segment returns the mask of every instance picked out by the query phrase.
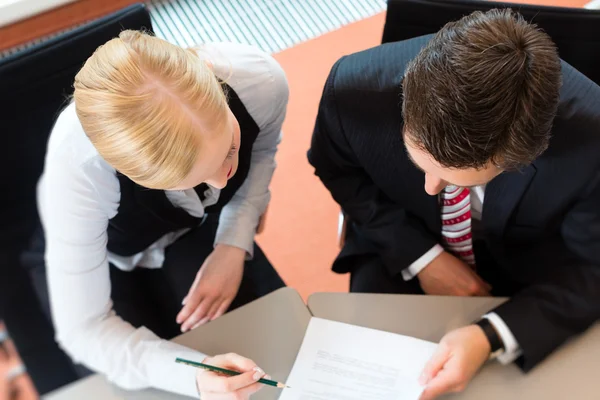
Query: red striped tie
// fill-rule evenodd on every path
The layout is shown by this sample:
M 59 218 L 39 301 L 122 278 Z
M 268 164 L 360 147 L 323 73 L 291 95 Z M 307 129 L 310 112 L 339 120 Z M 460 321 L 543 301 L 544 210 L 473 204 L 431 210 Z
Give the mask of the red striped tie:
M 473 250 L 471 226 L 471 214 L 470 189 L 449 185 L 441 192 L 442 208 L 441 212 L 442 220 L 442 236 L 446 250 L 452 253 L 471 266 L 475 267 L 475 258 Z

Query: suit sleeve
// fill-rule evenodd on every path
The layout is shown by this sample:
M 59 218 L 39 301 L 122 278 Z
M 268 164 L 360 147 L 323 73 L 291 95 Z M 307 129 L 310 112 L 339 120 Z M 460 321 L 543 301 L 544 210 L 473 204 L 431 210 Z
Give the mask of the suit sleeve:
M 336 77 L 339 67 L 346 59 L 342 58 L 334 66 L 326 82 L 318 113 L 309 154 L 309 161 L 315 169 L 316 174 L 331 193 L 334 199 L 357 226 L 363 236 L 381 257 L 386 267 L 392 275 L 397 275 L 437 244 L 436 240 L 418 219 L 390 200 L 388 196 L 378 188 L 368 174 L 361 166 L 348 141 L 343 127 L 344 119 L 343 110 L 338 110 L 339 105 L 336 99 Z M 357 132 L 367 136 L 369 132 Z
M 551 272 L 520 292 L 508 302 L 502 305 L 495 311 L 507 324 L 521 347 L 523 354 L 518 363 L 526 371 L 531 369 L 560 345 L 571 337 L 584 331 L 596 321 L 600 319 L 600 172 L 590 186 L 590 190 L 574 205 L 565 217 L 561 231 L 561 244 L 545 243 L 535 251 L 530 252 L 525 258 L 528 263 L 538 263 L 538 267 L 547 267 Z M 555 253 L 554 248 L 562 249 Z

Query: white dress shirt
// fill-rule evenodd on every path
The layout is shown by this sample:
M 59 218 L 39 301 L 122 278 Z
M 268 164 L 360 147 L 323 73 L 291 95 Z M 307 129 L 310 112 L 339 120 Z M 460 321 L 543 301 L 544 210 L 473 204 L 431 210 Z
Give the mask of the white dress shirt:
M 103 160 L 85 134 L 71 104 L 60 115 L 50 135 L 44 171 L 38 186 L 38 206 L 46 238 L 46 261 L 50 300 L 57 338 L 63 349 L 76 361 L 106 375 L 109 380 L 126 389 L 153 387 L 197 398 L 194 369 L 173 362 L 178 357 L 201 361 L 205 355 L 179 345 L 160 339 L 144 327 L 137 329 L 116 315 L 112 309 L 109 261 L 122 270 L 130 270 L 136 267 L 160 268 L 164 260 L 164 249 L 186 231 L 167 234 L 143 252 L 130 257 L 120 257 L 107 251 L 107 222 L 117 214 L 120 200 L 120 189 L 116 171 Z M 284 73 L 276 61 L 267 54 L 250 46 L 228 43 L 204 44 L 200 53 L 212 63 L 216 75 L 230 85 L 240 98 L 259 127 L 260 132 L 253 146 L 251 164 L 247 179 L 221 213 L 215 242 L 236 246 L 245 250 L 251 258 L 256 226 L 270 199 L 269 186 L 275 167 L 275 156 L 288 99 L 288 88 Z M 202 203 L 194 190 L 166 192 L 171 203 L 198 217 L 204 216 L 204 208 L 218 201 L 219 191 L 209 187 L 206 199 Z
M 592 9 L 596 10 L 600 9 L 600 0 L 593 0 L 583 6 L 587 9 Z
M 501 338 L 505 347 L 505 351 L 497 359 L 503 364 L 510 364 L 522 354 L 521 349 L 516 339 L 506 324 L 497 314 L 492 312 L 482 316 L 489 320 L 496 330 Z M 409 266 L 409 267 L 402 271 L 403 280 L 411 280 L 445 250 L 440 244 L 436 245 Z M 483 206 L 485 191 L 485 185 L 477 186 L 471 188 L 470 196 L 471 206 L 471 218 L 480 221 L 482 217 Z

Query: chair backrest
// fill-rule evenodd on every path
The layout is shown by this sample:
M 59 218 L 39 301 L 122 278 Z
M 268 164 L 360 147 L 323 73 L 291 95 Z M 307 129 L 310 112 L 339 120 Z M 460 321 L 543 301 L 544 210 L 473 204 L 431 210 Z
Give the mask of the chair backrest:
M 477 10 L 485 11 L 495 8 L 510 8 L 522 14 L 525 19 L 536 24 L 552 37 L 558 48 L 561 58 L 576 68 L 595 82 L 600 84 L 600 11 L 575 8 L 549 7 L 490 1 L 448 0 L 388 0 L 388 7 L 382 43 L 405 40 L 411 38 L 436 32 L 448 22 L 456 20 Z
M 145 5 L 135 4 L 119 11 L 0 60 L 0 117 L 3 142 L 0 148 L 0 172 L 2 188 L 0 198 L 0 257 L 3 252 L 16 250 L 27 242 L 38 221 L 36 202 L 36 184 L 42 172 L 48 137 L 56 118 L 72 92 L 74 77 L 85 61 L 100 45 L 117 36 L 123 29 L 152 30 L 150 17 Z

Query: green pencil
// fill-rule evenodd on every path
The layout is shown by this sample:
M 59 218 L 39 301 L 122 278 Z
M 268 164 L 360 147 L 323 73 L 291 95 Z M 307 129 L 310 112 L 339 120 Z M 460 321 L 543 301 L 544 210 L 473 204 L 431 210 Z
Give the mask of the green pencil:
M 198 368 L 231 376 L 236 376 L 242 374 L 239 372 L 225 369 L 217 367 L 192 361 L 179 358 L 176 358 L 176 363 L 184 364 Z M 286 384 L 271 380 L 262 378 L 257 382 L 267 385 L 279 388 L 290 388 Z

